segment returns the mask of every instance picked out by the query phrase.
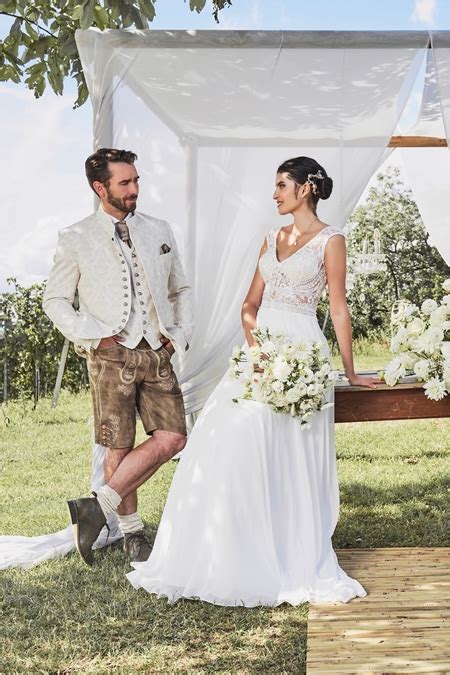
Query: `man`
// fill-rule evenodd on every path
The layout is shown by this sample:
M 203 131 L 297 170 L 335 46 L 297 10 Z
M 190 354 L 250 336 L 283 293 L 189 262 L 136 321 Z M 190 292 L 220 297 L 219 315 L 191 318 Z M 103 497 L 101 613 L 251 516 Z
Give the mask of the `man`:
M 151 551 L 137 507 L 137 489 L 163 464 L 183 448 L 186 441 L 185 416 L 182 395 L 170 360 L 174 351 L 183 353 L 188 349 L 192 326 L 190 295 L 170 226 L 166 223 L 135 211 L 139 190 L 139 178 L 134 164 L 138 156 L 128 150 L 100 149 L 86 160 L 86 173 L 90 186 L 101 201 L 97 212 L 82 221 L 60 231 L 57 249 L 44 296 L 44 310 L 62 333 L 73 342 L 78 353 L 86 356 L 94 410 L 95 441 L 106 447 L 104 470 L 106 484 L 92 497 L 76 499 L 68 502 L 74 529 L 76 546 L 83 560 L 91 566 L 93 562 L 92 547 L 110 514 L 117 511 L 120 527 L 124 535 L 124 548 L 133 562 L 147 559 Z M 135 447 L 136 406 L 149 439 Z M 73 302 L 78 291 L 79 311 L 74 310 Z

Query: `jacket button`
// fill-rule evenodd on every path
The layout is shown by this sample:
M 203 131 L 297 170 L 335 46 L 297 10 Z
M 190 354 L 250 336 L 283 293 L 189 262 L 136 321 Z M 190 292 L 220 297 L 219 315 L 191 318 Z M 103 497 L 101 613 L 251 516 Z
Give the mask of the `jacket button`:
M 139 286 L 141 285 L 140 282 L 136 282 L 136 285 Z
M 140 305 L 144 305 L 145 304 L 144 301 L 141 300 L 140 303 Z
M 135 277 L 139 277 L 139 273 L 135 272 L 134 275 Z
M 122 279 L 123 281 L 127 281 L 127 277 L 123 277 Z
M 122 324 L 125 324 L 126 323 L 126 319 L 122 319 Z
M 140 291 L 138 291 L 138 295 L 141 296 L 142 296 L 142 292 Z
M 145 324 L 148 322 L 145 320 L 141 323 Z
M 127 298 L 129 297 L 128 294 L 123 294 L 125 295 L 122 297 Z
M 125 290 L 128 290 L 128 286 L 124 285 L 126 286 L 123 286 L 124 291 Z
M 128 303 L 126 302 L 123 303 L 124 306 L 128 306 Z
M 126 316 L 127 314 L 126 310 L 125 312 L 124 310 L 123 315 Z

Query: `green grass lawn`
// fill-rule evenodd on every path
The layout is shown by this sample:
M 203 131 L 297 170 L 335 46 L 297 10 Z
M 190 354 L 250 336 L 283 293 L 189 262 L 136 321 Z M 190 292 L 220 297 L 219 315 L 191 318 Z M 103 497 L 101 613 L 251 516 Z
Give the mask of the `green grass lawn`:
M 119 545 L 96 553 L 96 565 L 92 569 L 83 564 L 76 554 L 43 564 L 29 571 L 9 570 L 1 573 L 3 623 L 0 663 L 0 673 L 147 673 L 157 671 L 304 673 L 307 606 L 270 608 L 223 608 L 192 601 L 181 601 L 172 606 L 130 586 L 124 575 L 129 569 Z M 335 547 L 410 546 L 449 546 L 448 515 L 450 420 L 411 421 L 337 425 L 337 446 L 341 491 L 341 517 L 334 539 Z M 12 424 L 1 428 L 1 479 L 0 502 L 3 534 L 42 534 L 68 525 L 67 498 L 89 493 L 90 459 L 90 396 L 63 394 L 57 409 L 52 411 L 48 400 L 41 401 L 34 412 L 29 405 L 14 403 L 7 408 Z M 140 489 L 140 509 L 151 535 L 155 534 L 175 466 L 172 461 Z M 356 357 L 358 368 L 377 368 L 387 361 L 373 363 L 381 356 Z

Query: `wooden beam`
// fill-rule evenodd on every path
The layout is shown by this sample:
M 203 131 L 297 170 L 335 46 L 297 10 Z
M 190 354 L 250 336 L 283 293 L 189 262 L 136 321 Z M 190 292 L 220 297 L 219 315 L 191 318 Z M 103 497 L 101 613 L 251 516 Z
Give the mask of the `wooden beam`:
M 448 147 L 447 138 L 440 138 L 424 136 L 393 136 L 390 141 L 389 146 L 395 148 L 418 147 Z

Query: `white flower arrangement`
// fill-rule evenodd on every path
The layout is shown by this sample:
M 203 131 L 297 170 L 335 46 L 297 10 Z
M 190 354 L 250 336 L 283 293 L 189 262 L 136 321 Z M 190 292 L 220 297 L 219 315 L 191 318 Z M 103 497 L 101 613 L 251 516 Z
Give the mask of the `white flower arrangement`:
M 333 406 L 326 398 L 326 393 L 333 388 L 339 374 L 332 369 L 329 359 L 324 353 L 321 342 L 304 342 L 294 343 L 281 333 L 271 334 L 268 328 L 258 328 L 251 332 L 257 343 L 246 351 L 240 347 L 234 347 L 230 361 L 231 375 L 243 380 L 243 392 L 240 398 L 254 400 L 268 404 L 275 412 L 282 412 L 298 419 L 301 429 L 310 428 L 311 417 L 317 412 Z
M 391 350 L 396 355 L 388 364 L 384 373 L 384 380 L 389 386 L 393 386 L 409 372 L 414 373 L 419 381 L 423 381 L 426 396 L 433 400 L 439 400 L 445 397 L 450 391 L 450 295 L 446 294 L 439 303 L 432 299 L 425 299 L 419 309 L 416 305 L 405 301 L 400 301 L 395 304 L 392 311 L 391 322 L 392 329 Z M 450 279 L 446 279 L 442 285 L 445 292 L 450 291 Z

